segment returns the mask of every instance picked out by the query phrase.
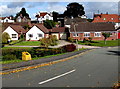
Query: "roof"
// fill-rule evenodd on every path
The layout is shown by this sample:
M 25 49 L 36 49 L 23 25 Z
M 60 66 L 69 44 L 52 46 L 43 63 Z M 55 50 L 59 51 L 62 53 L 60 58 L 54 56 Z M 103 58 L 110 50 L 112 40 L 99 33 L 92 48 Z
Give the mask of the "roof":
M 46 12 L 39 12 L 38 16 L 39 14 L 38 18 L 43 17 L 47 14 L 49 13 Z
M 84 22 L 88 22 L 87 19 L 83 18 L 75 18 L 73 19 L 69 18 L 65 18 L 64 22 L 66 26 L 67 25 L 70 25 L 73 21 L 73 23 Z
M 116 22 L 114 23 L 120 22 L 120 18 L 119 20 L 120 16 L 120 15 L 114 14 L 94 14 L 94 18 L 93 22 Z M 105 18 L 105 19 L 104 20 L 104 18 Z
M 45 33 L 49 33 L 49 30 L 42 24 L 36 24 L 33 26 L 36 26 L 40 29 Z
M 74 25 L 71 25 L 70 32 L 75 32 L 74 29 L 74 26 L 75 26 L 76 26 L 75 29 L 76 27 L 76 32 L 92 32 L 92 31 L 95 32 L 108 31 L 116 31 L 114 25 L 115 24 L 109 23 L 93 23 L 87 22 L 85 23 L 78 23 L 78 25 L 75 25 L 73 26 Z
M 20 23 L 21 22 L 16 22 L 14 23 L 2 23 L 2 31 L 4 31 L 8 26 L 13 25 L 18 25 L 24 27 L 22 26 L 29 25 L 30 27 L 34 26 L 28 22 L 24 22 Z
M 20 32 L 25 33 L 28 31 L 26 30 L 21 26 L 19 25 L 10 25 L 10 27 L 18 33 L 22 33 Z
M 50 31 L 54 33 L 65 32 L 66 31 L 65 27 L 55 27 L 50 30 Z

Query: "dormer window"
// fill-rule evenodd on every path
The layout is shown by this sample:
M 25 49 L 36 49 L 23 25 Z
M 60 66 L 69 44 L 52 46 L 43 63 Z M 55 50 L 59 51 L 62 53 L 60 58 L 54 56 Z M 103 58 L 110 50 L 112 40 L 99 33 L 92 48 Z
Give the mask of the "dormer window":
M 106 20 L 106 18 L 103 18 L 103 20 Z
M 114 20 L 114 18 L 111 18 L 111 20 Z

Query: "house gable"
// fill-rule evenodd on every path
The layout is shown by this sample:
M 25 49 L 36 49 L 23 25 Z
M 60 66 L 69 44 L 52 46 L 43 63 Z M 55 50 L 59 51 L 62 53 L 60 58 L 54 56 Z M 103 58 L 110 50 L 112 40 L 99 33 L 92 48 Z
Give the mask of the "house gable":
M 43 38 L 45 33 L 39 28 L 37 26 L 33 26 L 26 34 L 26 40 L 38 40 L 42 38 Z M 30 37 L 31 34 L 32 37 Z
M 3 33 L 6 32 L 8 33 L 12 41 L 13 40 L 18 40 L 18 34 L 12 27 L 8 26 L 3 32 Z M 14 35 L 12 34 L 16 34 L 16 38 L 12 36 Z

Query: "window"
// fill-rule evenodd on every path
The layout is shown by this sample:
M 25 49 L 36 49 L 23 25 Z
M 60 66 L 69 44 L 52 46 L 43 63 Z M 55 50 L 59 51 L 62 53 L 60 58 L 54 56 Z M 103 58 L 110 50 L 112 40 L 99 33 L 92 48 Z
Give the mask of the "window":
M 12 34 L 12 38 L 17 38 L 17 34 Z
M 33 34 L 28 34 L 29 37 L 33 37 Z
M 42 34 L 38 34 L 38 37 L 42 37 Z
M 114 20 L 114 18 L 111 18 L 111 20 Z
M 49 16 L 45 16 L 47 17 L 45 18 L 49 20 Z
M 120 21 L 120 18 L 119 19 Z
M 78 33 L 73 33 L 73 37 L 78 37 L 79 36 Z
M 110 36 L 113 36 L 113 34 L 114 33 L 110 32 Z
M 101 37 L 101 32 L 95 32 L 94 35 L 96 37 Z
M 103 18 L 103 20 L 106 20 L 106 18 Z
M 84 37 L 90 37 L 90 32 L 84 32 Z

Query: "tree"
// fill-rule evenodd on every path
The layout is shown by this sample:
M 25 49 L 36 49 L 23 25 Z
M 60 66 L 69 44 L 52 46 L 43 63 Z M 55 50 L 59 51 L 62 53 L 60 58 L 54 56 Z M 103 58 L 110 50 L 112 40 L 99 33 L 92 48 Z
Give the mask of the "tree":
M 81 4 L 74 2 L 75 3 L 70 3 L 67 5 L 67 9 L 64 13 L 64 16 L 69 17 L 69 18 L 74 17 L 74 18 L 77 17 L 81 16 L 85 14 L 84 8 Z
M 53 21 L 57 22 L 58 21 L 57 18 L 59 14 L 60 13 L 54 11 L 52 12 L 53 16 Z
M 28 12 L 27 14 L 25 8 L 22 8 L 20 12 L 16 14 L 15 19 L 16 20 L 18 16 L 24 17 L 28 19 L 30 19 Z
M 106 44 L 106 39 L 110 37 L 110 33 L 104 33 L 106 32 L 102 33 L 102 34 L 104 37 L 104 44 Z
M 2 43 L 6 44 L 7 42 L 8 44 L 8 41 L 10 38 L 9 34 L 6 32 L 5 31 L 2 35 Z
M 52 29 L 52 27 L 55 27 L 55 22 L 51 20 L 47 20 L 45 21 L 44 22 L 44 26 L 48 29 Z

